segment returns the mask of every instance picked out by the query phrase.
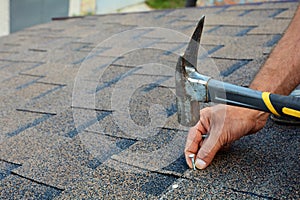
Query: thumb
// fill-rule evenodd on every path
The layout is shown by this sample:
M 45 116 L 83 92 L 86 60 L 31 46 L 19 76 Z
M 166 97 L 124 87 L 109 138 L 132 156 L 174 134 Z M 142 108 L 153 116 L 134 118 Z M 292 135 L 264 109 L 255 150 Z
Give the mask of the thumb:
M 196 160 L 195 164 L 198 169 L 205 169 L 212 161 L 216 154 L 219 150 L 221 147 L 220 143 L 219 142 L 218 137 L 214 137 L 217 135 L 211 134 L 209 136 L 203 143 L 197 154 Z

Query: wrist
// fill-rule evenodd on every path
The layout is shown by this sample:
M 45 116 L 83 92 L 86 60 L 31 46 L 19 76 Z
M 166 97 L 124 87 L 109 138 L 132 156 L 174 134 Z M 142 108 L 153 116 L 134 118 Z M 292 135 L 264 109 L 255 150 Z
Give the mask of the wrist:
M 253 109 L 246 108 L 240 107 L 236 107 L 233 109 L 235 109 L 234 113 L 237 115 L 241 116 L 243 119 L 243 120 L 247 121 L 248 124 L 252 124 L 251 126 L 250 133 L 254 133 L 263 128 L 265 125 L 270 114 L 266 112 Z
M 266 121 L 268 118 L 270 114 L 266 112 L 252 109 L 248 109 L 250 110 L 249 113 L 253 119 L 261 120 Z
M 251 129 L 251 133 L 254 133 L 258 131 L 264 127 L 270 114 L 266 112 L 252 109 L 249 109 L 248 114 L 248 119 L 252 121 L 253 122 L 255 122 L 255 124 L 252 130 Z

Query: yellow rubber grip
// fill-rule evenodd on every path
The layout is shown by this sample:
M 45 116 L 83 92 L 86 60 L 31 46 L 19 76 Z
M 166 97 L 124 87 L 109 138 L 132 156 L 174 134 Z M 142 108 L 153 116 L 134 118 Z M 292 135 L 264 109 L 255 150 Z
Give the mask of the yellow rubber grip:
M 266 106 L 270 111 L 272 113 L 275 115 L 280 116 L 279 114 L 273 106 L 270 100 L 270 93 L 268 92 L 263 92 L 262 94 L 262 98 Z
M 300 111 L 285 107 L 283 107 L 282 111 L 284 114 L 299 118 L 300 118 Z

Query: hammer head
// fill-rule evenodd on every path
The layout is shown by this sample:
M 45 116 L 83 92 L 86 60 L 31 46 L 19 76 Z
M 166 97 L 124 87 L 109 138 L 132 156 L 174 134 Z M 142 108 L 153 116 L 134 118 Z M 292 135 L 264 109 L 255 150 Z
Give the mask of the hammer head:
M 199 47 L 201 35 L 203 30 L 204 22 L 205 17 L 203 16 L 200 20 L 194 32 L 186 50 L 183 56 L 180 56 L 177 63 L 176 68 L 175 80 L 176 84 L 176 97 L 178 120 L 181 125 L 186 126 L 193 126 L 199 121 L 200 117 L 200 107 L 199 102 L 205 102 L 207 98 L 207 89 L 206 85 L 209 78 L 198 73 L 195 66 L 197 66 L 197 58 Z

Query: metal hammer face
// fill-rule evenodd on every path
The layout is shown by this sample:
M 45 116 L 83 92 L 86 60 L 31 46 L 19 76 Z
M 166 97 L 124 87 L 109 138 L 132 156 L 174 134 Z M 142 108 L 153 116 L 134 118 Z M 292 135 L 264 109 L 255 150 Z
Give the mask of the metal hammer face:
M 210 77 L 203 76 L 198 73 L 195 67 L 197 64 L 197 58 L 199 47 L 201 35 L 203 30 L 204 22 L 205 17 L 203 16 L 200 20 L 194 32 L 186 50 L 183 56 L 180 56 L 177 63 L 176 68 L 175 80 L 176 84 L 176 97 L 178 120 L 181 125 L 188 126 L 193 126 L 199 121 L 200 117 L 200 107 L 199 102 L 203 102 L 207 101 L 207 91 L 206 84 Z M 194 84 L 199 85 L 194 88 Z M 199 82 L 204 81 L 201 83 Z

